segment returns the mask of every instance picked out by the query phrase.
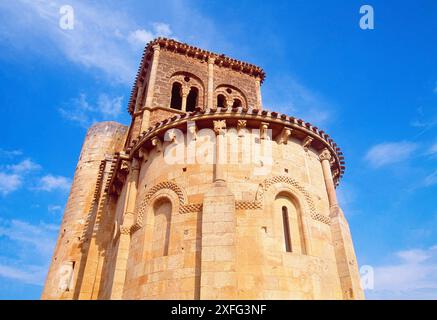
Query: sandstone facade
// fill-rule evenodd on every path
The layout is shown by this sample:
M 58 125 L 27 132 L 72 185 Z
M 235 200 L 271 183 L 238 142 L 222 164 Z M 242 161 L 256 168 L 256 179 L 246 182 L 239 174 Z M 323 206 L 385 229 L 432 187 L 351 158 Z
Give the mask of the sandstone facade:
M 146 47 L 129 104 L 132 121 L 128 128 L 112 122 L 97 124 L 90 129 L 84 143 L 42 298 L 47 299 L 363 299 L 358 269 L 348 224 L 337 202 L 335 188 L 344 170 L 344 162 L 340 150 L 327 134 L 303 120 L 263 109 L 260 88 L 265 73 L 258 67 L 168 39 L 158 38 Z M 202 150 L 207 143 L 212 161 L 198 161 L 195 150 Z M 168 161 L 177 152 L 182 152 L 184 161 Z M 265 149 L 268 157 L 258 157 Z

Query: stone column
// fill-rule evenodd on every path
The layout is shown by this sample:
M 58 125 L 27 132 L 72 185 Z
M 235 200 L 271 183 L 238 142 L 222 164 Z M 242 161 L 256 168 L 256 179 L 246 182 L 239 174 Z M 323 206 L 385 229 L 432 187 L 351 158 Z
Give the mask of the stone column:
M 213 91 L 214 93 L 214 79 L 213 81 L 214 75 L 214 66 L 215 58 L 211 57 L 209 57 L 208 60 L 208 97 L 207 95 L 208 100 L 207 107 L 211 109 L 213 108 L 214 104 Z
M 136 99 L 135 108 L 134 112 L 135 112 L 139 111 L 142 106 L 140 106 L 142 93 L 143 89 L 143 85 L 141 83 L 139 86 L 138 84 Z
M 360 284 L 360 276 L 357 263 L 351 236 L 348 224 L 341 209 L 338 204 L 337 200 L 335 187 L 332 176 L 330 163 L 332 156 L 328 150 L 324 149 L 319 156 L 321 162 L 330 208 L 330 213 L 331 221 L 330 225 L 332 237 L 332 241 L 336 259 L 337 269 L 339 275 L 343 298 L 346 299 L 364 299 L 364 294 Z
M 181 110 L 184 112 L 186 112 L 187 97 L 189 93 L 190 89 L 189 87 L 183 87 L 181 91 L 182 97 L 182 105 Z
M 257 104 L 257 108 L 260 109 L 262 109 L 262 104 L 261 87 L 261 82 L 260 78 L 257 77 L 255 81 L 256 85 Z
M 331 169 L 330 160 L 331 162 L 332 157 L 331 153 L 326 149 L 324 149 L 319 156 L 319 158 L 321 162 L 324 179 L 328 197 L 330 207 L 334 207 L 338 206 L 335 187 L 332 176 Z
M 130 165 L 130 169 L 127 180 L 127 186 L 124 207 L 124 211 L 122 224 L 120 228 L 120 236 L 117 251 L 116 262 L 111 295 L 111 299 L 122 299 L 123 292 L 126 274 L 126 268 L 128 259 L 130 243 L 130 232 L 131 228 L 135 222 L 135 208 L 137 189 L 140 167 L 140 163 L 138 159 L 134 158 Z
M 200 300 L 219 299 L 238 299 L 236 252 L 236 227 L 235 204 L 235 196 L 227 187 L 220 158 L 221 145 L 226 142 L 224 135 L 225 134 L 226 124 L 225 120 L 214 121 L 214 127 L 217 137 L 216 159 L 214 181 L 210 189 L 205 192 L 204 196 L 202 214 L 201 268 L 200 291 Z
M 225 182 L 225 177 L 223 169 L 223 163 L 226 156 L 226 150 L 224 149 L 226 141 L 225 138 L 226 124 L 226 120 L 216 120 L 218 121 L 213 121 L 214 125 L 214 130 L 216 134 L 216 153 L 215 162 L 216 160 L 215 167 L 214 182 Z
M 156 43 L 153 47 L 153 57 L 151 67 L 150 75 L 148 85 L 146 99 L 145 104 L 145 108 L 143 115 L 143 119 L 141 127 L 141 132 L 146 130 L 149 125 L 150 111 L 149 109 L 153 106 L 153 102 L 154 90 L 156 78 L 158 62 L 159 62 L 160 46 Z

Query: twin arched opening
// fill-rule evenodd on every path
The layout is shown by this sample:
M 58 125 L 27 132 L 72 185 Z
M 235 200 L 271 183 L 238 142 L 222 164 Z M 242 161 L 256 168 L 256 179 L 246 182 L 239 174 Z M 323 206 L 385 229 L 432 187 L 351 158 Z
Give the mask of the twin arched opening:
M 196 76 L 190 73 L 186 72 L 177 72 L 171 76 L 170 80 L 171 86 L 171 91 L 170 108 L 187 112 L 191 112 L 195 110 L 195 108 L 202 104 L 204 88 L 202 81 Z

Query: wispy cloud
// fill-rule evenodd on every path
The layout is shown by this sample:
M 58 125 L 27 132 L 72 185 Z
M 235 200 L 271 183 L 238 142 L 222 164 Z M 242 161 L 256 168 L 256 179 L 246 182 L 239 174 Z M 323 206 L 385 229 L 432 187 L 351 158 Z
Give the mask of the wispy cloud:
M 138 29 L 133 31 L 129 33 L 128 38 L 129 43 L 135 48 L 143 48 L 150 41 L 159 36 L 171 37 L 173 33 L 169 24 L 158 22 L 156 23 L 152 23 L 153 30 Z
M 374 290 L 369 290 L 366 294 L 369 298 L 380 299 L 437 299 L 437 245 L 426 249 L 411 249 L 397 252 L 394 256 L 397 261 L 391 264 L 376 266 L 374 270 L 375 279 L 374 282 L 375 287 Z
M 56 176 L 49 174 L 50 175 L 43 176 L 40 180 L 39 185 L 36 189 L 50 192 L 56 190 L 64 191 L 68 191 L 69 190 L 71 185 L 71 181 L 69 178 L 61 176 Z
M 437 143 L 432 144 L 434 145 L 430 145 L 432 146 L 428 149 L 427 154 L 432 156 L 437 155 Z
M 377 144 L 369 149 L 365 157 L 365 158 L 369 163 L 372 167 L 377 168 L 388 165 L 404 161 L 411 157 L 413 153 L 417 148 L 416 144 L 411 142 L 404 141 L 400 142 L 393 142 Z
M 0 173 L 0 194 L 5 195 L 17 190 L 21 187 L 22 183 L 21 177 L 19 175 L 15 174 L 9 174 L 1 172 Z
M 17 253 L 13 258 L 0 255 L 0 277 L 4 277 L 17 280 L 23 283 L 38 285 L 42 285 L 44 281 L 50 259 L 55 243 L 57 234 L 58 226 L 44 223 L 34 224 L 25 221 L 17 220 L 6 220 L 0 219 L 0 240 L 3 246 L 14 247 Z
M 23 154 L 21 150 L 9 150 L 1 149 L 0 147 L 0 157 L 9 158 L 13 158 L 17 156 L 19 156 Z
M 7 169 L 13 172 L 18 174 L 22 174 L 41 169 L 41 166 L 38 164 L 34 162 L 29 159 L 26 159 L 14 165 L 9 165 L 8 164 Z
M 265 85 L 263 93 L 264 102 L 264 107 L 274 110 L 278 110 L 287 114 L 299 117 L 318 126 L 325 125 L 332 119 L 334 109 L 331 103 L 329 103 L 327 98 L 322 96 L 321 94 L 307 87 L 293 77 L 288 75 L 282 75 L 269 80 L 269 82 Z
M 70 61 L 87 69 L 96 70 L 106 75 L 112 81 L 131 85 L 136 72 L 138 60 L 143 44 L 152 37 L 163 35 L 167 36 L 172 34 L 170 26 L 161 22 L 157 22 L 151 25 L 151 30 L 147 30 L 122 11 L 117 4 L 116 10 L 108 4 L 104 6 L 95 2 L 81 1 L 75 1 L 72 5 L 74 12 L 74 30 L 64 30 L 59 27 L 60 14 L 58 9 L 66 3 L 58 0 L 47 1 L 41 0 L 22 0 L 18 1 L 1 1 L 0 5 L 2 21 L 0 28 L 0 37 L 6 38 L 15 46 L 26 46 L 25 50 L 40 50 L 39 54 L 51 54 L 57 56 L 46 47 L 52 47 Z M 43 51 L 34 43 L 39 40 L 47 44 Z M 131 46 L 131 41 L 135 41 L 137 45 Z
M 423 184 L 425 187 L 429 187 L 432 186 L 437 185 L 437 170 L 434 171 L 434 172 L 425 177 L 424 182 L 423 180 Z
M 23 180 L 26 175 L 31 172 L 41 169 L 41 166 L 35 163 L 29 159 L 25 159 L 18 163 L 12 165 L 0 166 L 0 194 L 4 196 L 17 190 L 23 185 Z
M 59 205 L 55 205 L 51 204 L 47 206 L 49 207 L 47 208 L 49 212 L 53 213 L 62 212 L 63 208 L 63 207 Z
M 59 109 L 60 114 L 66 119 L 75 122 L 86 129 L 93 123 L 99 121 L 111 119 L 112 120 L 116 119 L 122 112 L 123 100 L 122 96 L 111 97 L 106 94 L 100 94 L 95 105 L 89 103 L 86 95 L 82 93 L 78 98 L 71 99 L 71 100 Z

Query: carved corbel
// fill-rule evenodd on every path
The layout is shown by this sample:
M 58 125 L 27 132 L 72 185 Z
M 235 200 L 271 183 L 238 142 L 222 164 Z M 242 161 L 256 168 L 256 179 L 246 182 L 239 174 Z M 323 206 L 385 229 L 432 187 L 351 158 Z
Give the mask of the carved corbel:
M 314 139 L 312 137 L 308 136 L 302 141 L 302 146 L 306 152 L 309 148 L 311 144 Z
M 197 127 L 195 122 L 193 121 L 191 121 L 187 123 L 187 130 L 190 136 L 191 140 L 197 141 Z
M 119 172 L 128 173 L 130 169 L 130 162 L 127 160 L 122 160 L 120 165 L 120 169 Z
M 142 159 L 145 163 L 148 160 L 149 154 L 148 150 L 145 147 L 141 147 L 138 152 L 138 158 Z
M 238 120 L 237 125 L 237 132 L 239 137 L 243 137 L 244 136 L 244 132 L 247 124 L 247 121 L 245 120 L 240 120 L 242 119 Z
M 171 142 L 175 142 L 177 141 L 177 137 L 176 130 L 172 129 L 171 129 L 167 131 L 166 134 L 167 135 L 166 140 L 167 138 L 170 140 L 167 140 Z
M 268 122 L 261 122 L 259 130 L 260 130 L 260 139 L 267 139 L 268 136 L 267 135 L 269 124 Z
M 288 139 L 291 134 L 293 129 L 286 127 L 284 127 L 281 132 L 277 141 L 279 145 L 280 144 L 286 144 L 288 143 Z
M 216 134 L 217 135 L 224 135 L 226 130 L 226 120 L 214 120 L 213 123 L 214 127 L 214 131 Z
M 152 146 L 154 146 L 156 148 L 157 152 L 162 152 L 162 143 L 160 139 L 156 136 L 153 138 L 152 138 L 151 142 Z

